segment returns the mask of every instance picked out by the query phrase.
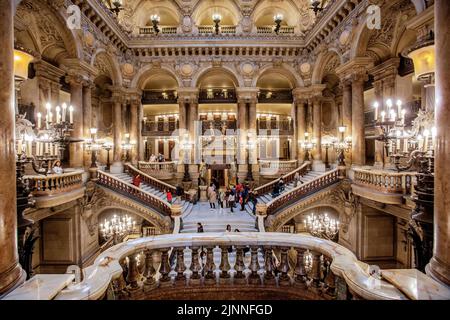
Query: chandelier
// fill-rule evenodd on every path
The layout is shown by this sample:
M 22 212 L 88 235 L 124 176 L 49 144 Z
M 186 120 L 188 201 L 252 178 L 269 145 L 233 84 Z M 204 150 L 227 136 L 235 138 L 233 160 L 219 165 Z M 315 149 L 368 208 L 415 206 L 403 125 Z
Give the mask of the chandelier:
M 317 144 L 316 139 L 310 139 L 309 133 L 305 131 L 304 136 L 305 136 L 305 140 L 300 143 L 302 148 L 306 151 L 305 152 L 304 161 L 310 161 L 312 157 L 310 153 L 315 147 Z
M 338 129 L 338 130 L 340 134 L 340 138 L 336 138 L 333 142 L 333 146 L 336 151 L 338 155 L 338 166 L 346 166 L 345 159 L 345 152 L 349 152 L 352 145 L 352 138 L 350 137 L 345 137 L 346 127 L 341 125 Z
M 136 222 L 128 215 L 118 217 L 116 214 L 109 220 L 105 219 L 104 222 L 100 224 L 100 231 L 105 240 L 112 238 L 114 238 L 114 242 L 117 243 L 118 238 L 123 236 L 131 232 L 135 229 Z
M 330 240 L 334 240 L 339 232 L 339 221 L 329 217 L 327 213 L 317 216 L 314 214 L 309 215 L 304 221 L 305 226 L 307 231 L 313 236 Z

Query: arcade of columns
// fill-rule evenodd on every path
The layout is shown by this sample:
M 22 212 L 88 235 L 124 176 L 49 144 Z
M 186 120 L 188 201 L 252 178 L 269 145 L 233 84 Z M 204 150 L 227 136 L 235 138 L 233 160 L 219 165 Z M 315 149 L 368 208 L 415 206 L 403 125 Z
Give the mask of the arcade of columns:
M 0 119 L 0 180 L 4 183 L 0 184 L 0 246 L 2 250 L 0 257 L 0 294 L 7 291 L 24 281 L 24 274 L 18 262 L 17 250 L 15 194 L 15 160 L 13 47 L 14 39 L 14 0 L 0 1 L 0 38 L 5 45 L 0 47 L 0 68 L 3 79 L 0 83 L 0 104 L 3 113 Z M 436 116 L 437 138 L 435 177 L 435 228 L 434 255 L 428 267 L 429 273 L 445 283 L 450 283 L 450 254 L 448 248 L 450 200 L 446 197 L 450 184 L 450 169 L 446 164 L 450 155 L 450 71 L 447 67 L 450 63 L 450 31 L 447 26 L 447 19 L 450 14 L 450 3 L 445 0 L 435 0 L 436 63 Z M 364 95 L 364 85 L 368 72 L 374 76 L 375 95 L 380 102 L 385 97 L 392 96 L 395 89 L 394 83 L 399 61 L 392 59 L 367 71 L 370 61 L 366 58 L 356 58 L 339 67 L 336 71 L 341 80 L 342 98 L 342 124 L 347 127 L 347 134 L 352 136 L 352 150 L 347 156 L 347 164 L 358 166 L 365 164 Z M 140 91 L 114 87 L 112 90 L 114 134 L 114 167 L 121 167 L 121 144 L 124 132 L 123 123 L 123 110 L 128 104 L 131 110 L 130 139 L 138 142 L 137 147 L 132 154 L 132 162 L 142 159 L 144 153 L 142 139 L 140 134 L 143 116 Z M 293 90 L 294 102 L 291 115 L 294 120 L 294 139 L 298 141 L 305 140 L 304 134 L 309 124 L 305 121 L 306 115 L 312 111 L 312 135 L 317 141 L 317 146 L 313 153 L 315 166 L 321 166 L 321 127 L 322 123 L 321 100 L 324 85 L 314 85 L 308 88 L 297 88 Z M 75 130 L 72 136 L 81 138 L 88 136 L 92 123 L 92 67 L 84 62 L 73 61 L 66 80 L 70 85 L 71 105 L 82 106 L 82 112 L 74 113 Z M 194 120 L 198 119 L 198 88 L 179 88 L 179 128 L 195 135 Z M 256 120 L 257 90 L 253 88 L 238 88 L 238 127 L 245 132 L 256 130 Z M 40 80 L 40 92 L 46 92 L 46 98 L 57 104 L 60 78 L 63 74 L 43 63 L 37 65 L 37 76 Z M 76 168 L 87 168 L 90 163 L 84 155 L 82 144 L 72 144 L 70 166 Z M 245 178 L 247 173 L 246 152 L 239 152 L 239 178 Z M 375 166 L 381 166 L 384 161 L 383 144 L 376 142 Z M 294 142 L 291 156 L 295 159 L 304 159 L 304 151 Z M 192 164 L 189 169 L 194 182 L 198 177 L 198 167 Z M 239 137 L 239 145 L 245 145 L 247 141 L 247 134 Z M 256 150 L 251 150 L 250 159 L 257 159 Z

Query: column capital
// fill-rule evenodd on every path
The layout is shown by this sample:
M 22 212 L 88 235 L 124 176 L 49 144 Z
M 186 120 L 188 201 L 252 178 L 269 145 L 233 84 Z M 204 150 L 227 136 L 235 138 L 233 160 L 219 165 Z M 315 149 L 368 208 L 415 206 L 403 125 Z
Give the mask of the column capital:
M 182 87 L 184 88 L 180 88 L 177 90 L 178 98 L 178 103 L 198 103 L 199 91 L 199 89 L 194 87 Z
M 92 66 L 88 63 L 84 61 L 76 59 L 67 59 L 63 61 L 63 67 L 66 72 L 69 76 L 72 76 L 80 78 L 80 77 L 85 81 L 93 81 L 93 79 L 97 76 L 98 72 L 95 67 Z
M 396 77 L 398 73 L 398 68 L 400 65 L 400 58 L 392 58 L 368 70 L 369 74 L 370 74 L 374 77 L 374 81 L 384 80 L 388 77 Z
M 342 65 L 336 68 L 336 72 L 339 77 L 342 81 L 351 81 L 352 83 L 357 82 L 362 82 L 366 81 L 368 77 L 367 70 L 373 66 L 373 62 L 372 58 L 366 57 L 357 57 Z
M 237 94 L 238 103 L 257 103 L 258 99 L 259 88 L 249 87 L 239 87 L 235 89 Z
M 55 83 L 59 84 L 61 77 L 62 77 L 67 73 L 63 70 L 50 64 L 46 61 L 40 60 L 34 64 L 34 67 L 36 72 L 36 76 L 41 79 L 45 79 Z
M 298 103 L 303 102 L 305 102 L 312 99 L 321 99 L 324 91 L 326 87 L 326 85 L 322 84 L 317 84 L 307 87 L 305 87 L 297 88 L 292 91 L 294 98 L 294 102 Z

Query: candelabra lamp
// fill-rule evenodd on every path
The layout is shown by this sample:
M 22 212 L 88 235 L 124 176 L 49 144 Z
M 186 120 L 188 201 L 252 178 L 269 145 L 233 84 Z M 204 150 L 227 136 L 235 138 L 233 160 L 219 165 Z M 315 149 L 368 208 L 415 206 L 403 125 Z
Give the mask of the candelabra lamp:
M 254 177 L 253 176 L 251 160 L 250 158 L 251 150 L 255 150 L 256 147 L 255 140 L 252 134 L 250 133 L 248 133 L 247 138 L 247 142 L 245 146 L 247 151 L 247 166 L 248 164 L 246 180 L 249 181 L 254 181 Z
M 127 215 L 118 217 L 119 216 L 115 215 L 109 220 L 105 219 L 104 222 L 100 224 L 100 232 L 105 240 L 113 238 L 113 244 L 118 244 L 120 240 L 126 235 L 134 231 L 136 226 L 136 222 L 132 218 Z
M 105 168 L 108 172 L 110 169 L 111 164 L 110 159 L 110 152 L 113 148 L 113 143 L 109 142 L 104 142 L 106 143 L 102 144 L 101 148 L 107 151 L 107 159 L 106 168 Z
M 127 133 L 125 135 L 125 141 L 122 142 L 122 150 L 126 151 L 125 152 L 124 158 L 125 162 L 131 162 L 131 153 L 135 144 L 136 143 L 130 140 L 130 135 L 131 134 Z
M 337 157 L 338 166 L 340 167 L 344 167 L 346 166 L 345 159 L 345 152 L 349 152 L 350 150 L 352 141 L 350 137 L 345 138 L 346 127 L 341 125 L 338 129 L 340 134 L 340 138 L 335 140 L 333 144 L 333 146 L 336 151 L 338 156 Z
M 107 0 L 109 1 L 110 9 L 113 13 L 117 15 L 124 9 L 123 6 L 123 0 Z
M 330 168 L 329 155 L 329 147 L 330 149 L 333 145 L 333 142 L 331 141 L 323 140 L 322 142 L 322 146 L 324 147 L 326 152 L 325 155 L 325 165 L 326 169 L 328 169 Z
M 102 148 L 102 141 L 97 139 L 97 135 L 98 129 L 96 128 L 92 128 L 90 129 L 91 137 L 87 139 L 85 139 L 85 144 L 87 152 L 91 154 L 91 164 L 90 168 L 93 169 L 93 168 L 97 168 L 97 155 L 98 151 Z
M 339 221 L 335 219 L 329 217 L 327 213 L 316 216 L 315 214 L 308 215 L 304 222 L 305 228 L 313 236 L 333 241 L 337 240 L 339 229 Z
M 283 21 L 283 15 L 281 14 L 276 14 L 274 17 L 275 26 L 274 31 L 277 35 L 278 35 L 281 28 L 281 24 Z
M 315 149 L 316 143 L 314 140 L 315 139 L 310 139 L 310 136 L 308 132 L 305 132 L 304 137 L 305 135 L 305 140 L 301 142 L 301 146 L 304 151 L 305 155 L 304 156 L 304 161 L 311 161 L 313 158 L 311 154 L 311 150 Z
M 218 35 L 220 31 L 220 23 L 222 18 L 220 14 L 213 14 L 212 19 L 215 25 L 214 27 L 216 35 Z
M 192 181 L 189 173 L 189 169 L 190 157 L 193 146 L 193 145 L 189 140 L 189 136 L 190 135 L 186 134 L 184 136 L 184 140 L 181 145 L 181 150 L 182 148 L 183 153 L 184 171 L 183 182 L 188 182 Z
M 152 15 L 151 16 L 151 20 L 153 27 L 153 29 L 156 35 L 160 32 L 159 26 L 160 20 L 160 16 L 156 14 Z

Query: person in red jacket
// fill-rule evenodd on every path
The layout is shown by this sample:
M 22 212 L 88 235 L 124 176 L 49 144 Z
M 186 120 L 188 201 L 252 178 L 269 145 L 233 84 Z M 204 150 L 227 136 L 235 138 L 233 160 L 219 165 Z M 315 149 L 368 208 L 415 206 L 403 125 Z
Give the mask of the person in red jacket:
M 167 190 L 166 197 L 167 195 L 167 200 L 171 205 L 172 203 L 172 198 L 173 200 L 172 194 L 170 190 Z
M 137 187 L 140 187 L 141 181 L 141 177 L 139 174 L 137 175 L 133 178 L 132 184 Z

